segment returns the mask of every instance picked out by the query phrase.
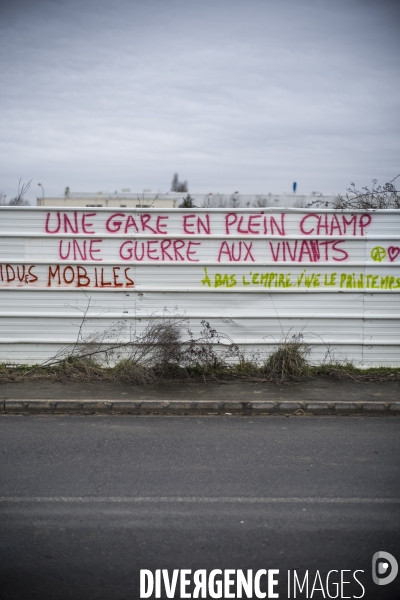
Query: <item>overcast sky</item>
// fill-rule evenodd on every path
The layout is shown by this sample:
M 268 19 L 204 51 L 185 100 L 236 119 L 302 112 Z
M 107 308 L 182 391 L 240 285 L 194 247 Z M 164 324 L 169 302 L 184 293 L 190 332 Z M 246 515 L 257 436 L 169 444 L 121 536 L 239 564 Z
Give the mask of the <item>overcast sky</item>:
M 36 183 L 43 183 L 46 196 L 62 195 L 67 185 L 74 192 L 122 189 L 169 191 L 174 171 L 189 182 L 189 192 L 281 193 L 291 191 L 293 181 L 297 181 L 299 192 L 343 192 L 352 180 L 361 188 L 375 178 L 382 183 L 400 174 L 400 59 L 400 2 L 393 0 L 0 0 L 0 158 L 0 190 L 10 198 L 16 193 L 19 178 L 33 183 L 27 197 L 31 202 L 42 193 Z

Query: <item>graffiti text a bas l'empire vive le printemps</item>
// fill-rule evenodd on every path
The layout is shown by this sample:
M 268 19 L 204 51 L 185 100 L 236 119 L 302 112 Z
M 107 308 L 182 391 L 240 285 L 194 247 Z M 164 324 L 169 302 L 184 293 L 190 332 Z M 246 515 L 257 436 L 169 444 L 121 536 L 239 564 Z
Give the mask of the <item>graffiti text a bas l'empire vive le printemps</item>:
M 212 273 L 204 266 L 204 275 L 201 281 L 202 286 L 210 288 L 232 288 L 238 286 L 243 287 L 247 286 L 269 288 L 308 288 L 333 287 L 343 289 L 377 289 L 392 290 L 400 288 L 400 278 L 392 275 L 380 275 L 351 272 L 336 272 L 325 274 L 314 272 L 309 272 L 305 269 L 297 276 L 287 273 L 271 271 L 267 272 L 256 272 L 250 271 L 246 274 L 239 275 L 230 273 Z

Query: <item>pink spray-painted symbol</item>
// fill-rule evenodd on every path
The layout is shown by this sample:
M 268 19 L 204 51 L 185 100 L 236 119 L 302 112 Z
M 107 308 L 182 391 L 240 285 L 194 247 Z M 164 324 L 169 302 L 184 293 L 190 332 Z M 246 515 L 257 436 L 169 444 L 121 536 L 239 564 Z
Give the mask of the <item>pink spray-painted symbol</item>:
M 400 247 L 390 246 L 388 249 L 388 256 L 390 261 L 392 262 L 399 256 L 400 252 Z

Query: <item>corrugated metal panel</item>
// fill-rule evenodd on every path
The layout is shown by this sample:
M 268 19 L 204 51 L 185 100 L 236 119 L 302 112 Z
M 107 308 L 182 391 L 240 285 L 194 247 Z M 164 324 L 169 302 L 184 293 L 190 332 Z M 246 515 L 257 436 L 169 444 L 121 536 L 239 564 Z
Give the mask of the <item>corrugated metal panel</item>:
M 314 360 L 321 360 L 329 348 L 337 358 L 352 360 L 357 365 L 400 365 L 400 226 L 400 211 L 347 211 L 288 209 L 214 209 L 190 211 L 181 209 L 140 209 L 117 212 L 110 209 L 58 209 L 22 207 L 1 207 L 0 215 L 0 361 L 34 363 L 54 355 L 62 346 L 76 341 L 83 313 L 88 307 L 84 330 L 86 335 L 105 329 L 118 320 L 140 332 L 151 318 L 165 314 L 172 318 L 186 317 L 193 333 L 198 334 L 204 318 L 248 352 L 264 358 L 283 337 L 301 333 L 312 346 Z

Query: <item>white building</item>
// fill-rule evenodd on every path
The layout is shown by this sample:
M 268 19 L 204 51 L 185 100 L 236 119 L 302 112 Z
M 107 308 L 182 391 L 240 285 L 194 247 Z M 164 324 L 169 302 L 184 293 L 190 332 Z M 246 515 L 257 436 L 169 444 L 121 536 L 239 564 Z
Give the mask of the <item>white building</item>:
M 42 197 L 37 199 L 37 206 L 76 207 L 152 208 L 178 208 L 188 193 L 172 192 L 158 193 L 147 191 L 135 193 L 126 190 L 112 192 L 102 191 L 95 193 L 72 193 L 67 189 L 63 197 Z M 320 206 L 334 202 L 337 196 L 333 194 L 324 194 L 317 192 L 303 195 L 294 193 L 288 194 L 240 194 L 236 192 L 232 194 L 212 193 L 205 194 L 199 193 L 189 193 L 195 207 L 226 208 L 252 208 L 272 207 L 283 208 L 290 207 L 303 208 L 316 201 L 321 202 Z
M 303 208 L 316 201 L 321 201 L 322 204 L 335 202 L 337 195 L 331 194 L 323 194 L 319 192 L 313 192 L 305 195 L 293 193 L 289 194 L 275 194 L 271 193 L 261 194 L 241 194 L 236 192 L 232 194 L 227 194 L 213 193 L 205 194 L 189 193 L 195 205 L 199 207 L 206 207 L 239 208 L 254 207 L 258 208 L 267 207 L 279 207 L 284 208 L 288 207 L 299 208 Z
M 58 197 L 45 197 L 37 198 L 37 206 L 44 206 L 67 207 L 95 207 L 146 208 L 150 207 L 161 208 L 173 208 L 178 207 L 181 202 L 183 197 L 188 194 L 182 194 L 174 192 L 166 193 L 152 193 L 148 191 L 133 193 L 128 190 L 116 191 L 114 192 L 102 191 L 94 193 L 79 192 L 71 193 L 67 187 L 64 196 Z

